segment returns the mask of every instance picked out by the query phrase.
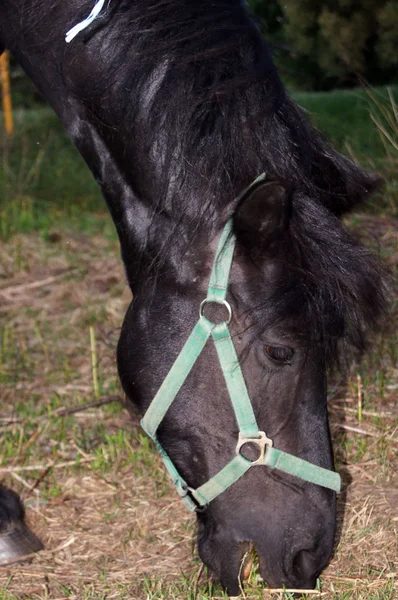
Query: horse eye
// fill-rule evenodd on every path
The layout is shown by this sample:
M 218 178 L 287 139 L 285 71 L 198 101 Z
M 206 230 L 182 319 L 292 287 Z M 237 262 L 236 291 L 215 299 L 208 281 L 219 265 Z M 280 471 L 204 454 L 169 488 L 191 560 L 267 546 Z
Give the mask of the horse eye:
M 283 363 L 289 363 L 293 357 L 294 351 L 293 349 L 287 347 L 283 347 L 271 346 L 268 345 L 264 347 L 266 355 L 275 361 Z

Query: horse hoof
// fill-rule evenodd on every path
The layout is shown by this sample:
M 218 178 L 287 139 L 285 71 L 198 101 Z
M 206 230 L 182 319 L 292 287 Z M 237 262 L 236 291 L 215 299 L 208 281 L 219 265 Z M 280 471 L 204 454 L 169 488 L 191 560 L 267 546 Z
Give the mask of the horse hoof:
M 42 550 L 44 547 L 39 538 L 27 527 L 23 521 L 17 521 L 9 524 L 6 530 L 0 532 L 0 565 L 3 565 L 15 562 L 31 554 Z

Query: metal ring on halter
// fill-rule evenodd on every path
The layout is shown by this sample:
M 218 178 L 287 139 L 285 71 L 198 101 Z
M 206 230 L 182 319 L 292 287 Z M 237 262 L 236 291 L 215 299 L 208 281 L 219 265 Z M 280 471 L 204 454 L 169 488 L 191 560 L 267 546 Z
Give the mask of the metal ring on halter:
M 201 303 L 199 309 L 199 317 L 202 318 L 205 316 L 203 313 L 204 308 L 206 304 L 211 303 L 222 305 L 227 309 L 228 313 L 228 319 L 224 322 L 228 325 L 229 325 L 232 319 L 232 309 L 229 303 L 225 300 L 220 301 L 216 300 L 210 300 L 206 298 Z
M 251 438 L 244 436 L 240 433 L 237 445 L 235 452 L 237 455 L 241 454 L 241 449 L 245 444 L 250 443 L 256 444 L 258 446 L 259 454 L 258 458 L 254 460 L 250 461 L 252 465 L 264 464 L 265 453 L 267 447 L 273 447 L 273 441 L 269 438 L 266 435 L 263 431 L 258 431 L 258 438 Z

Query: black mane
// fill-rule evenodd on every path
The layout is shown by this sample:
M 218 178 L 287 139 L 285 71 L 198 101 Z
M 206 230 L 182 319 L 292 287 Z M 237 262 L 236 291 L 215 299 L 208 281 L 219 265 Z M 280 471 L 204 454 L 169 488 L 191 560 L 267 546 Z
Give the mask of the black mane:
M 351 208 L 373 189 L 378 180 L 330 148 L 296 105 L 288 97 L 277 74 L 268 48 L 261 34 L 242 4 L 233 0 L 204 1 L 158 0 L 112 0 L 109 10 L 82 37 L 83 42 L 92 41 L 94 62 L 90 66 L 92 74 L 88 83 L 79 78 L 73 82 L 89 108 L 109 128 L 117 127 L 128 148 L 132 140 L 146 150 L 149 159 L 161 146 L 164 160 L 156 180 L 157 194 L 162 205 L 167 197 L 174 206 L 188 210 L 186 205 L 178 206 L 185 186 L 217 204 L 227 204 L 263 170 L 271 177 L 288 180 L 298 189 L 308 192 L 337 215 Z M 79 39 L 70 51 L 75 59 L 81 52 Z M 144 120 L 146 137 L 142 139 L 140 126 Z M 203 208 L 199 202 L 197 209 L 201 215 Z M 174 190 L 170 191 L 171 178 Z
M 242 3 L 231 0 L 180 1 L 176 0 L 113 0 L 108 10 L 68 52 L 75 60 L 81 42 L 93 44 L 92 76 L 87 87 L 83 79 L 73 78 L 68 85 L 75 88 L 108 137 L 125 148 L 127 174 L 138 168 L 157 183 L 141 176 L 137 195 L 149 197 L 155 212 L 179 215 L 177 222 L 187 219 L 198 229 L 207 228 L 219 218 L 220 212 L 260 173 L 289 182 L 292 198 L 289 238 L 300 251 L 300 261 L 294 267 L 285 256 L 288 273 L 275 298 L 266 298 L 259 318 L 265 328 L 277 316 L 282 320 L 298 312 L 311 322 L 329 348 L 329 356 L 337 358 L 336 341 L 339 337 L 361 350 L 365 347 L 365 330 L 375 325 L 385 307 L 382 271 L 377 260 L 352 240 L 342 228 L 337 218 L 360 203 L 380 183 L 378 179 L 332 149 L 288 96 L 277 74 L 267 45 Z M 132 140 L 149 163 L 142 164 L 131 154 Z M 159 261 L 149 267 L 160 269 Z

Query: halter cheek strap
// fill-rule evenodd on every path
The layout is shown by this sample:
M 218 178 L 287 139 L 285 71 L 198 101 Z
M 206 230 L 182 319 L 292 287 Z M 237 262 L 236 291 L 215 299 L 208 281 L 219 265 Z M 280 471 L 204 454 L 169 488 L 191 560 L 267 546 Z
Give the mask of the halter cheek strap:
M 180 496 L 191 512 L 203 508 L 245 474 L 247 470 L 254 466 L 264 466 L 284 472 L 304 480 L 330 489 L 336 492 L 340 492 L 341 480 L 338 474 L 273 447 L 273 441 L 258 427 L 240 365 L 228 326 L 232 318 L 232 310 L 226 298 L 235 245 L 235 237 L 232 231 L 232 219 L 228 219 L 220 238 L 212 270 L 206 299 L 200 304 L 199 319 L 184 346 L 150 405 L 141 422 L 142 427 L 155 443 Z M 239 435 L 234 456 L 224 468 L 202 485 L 195 489 L 189 487 L 157 439 L 156 433 L 158 428 L 210 337 L 214 342 L 239 429 Z M 226 320 L 217 324 L 210 322 L 204 315 L 204 306 L 209 303 L 223 304 L 227 312 Z M 242 448 L 247 442 L 258 446 L 258 458 L 252 462 L 241 454 Z M 244 195 L 266 176 L 262 175 L 251 184 Z

